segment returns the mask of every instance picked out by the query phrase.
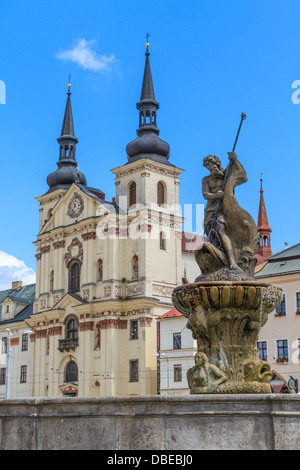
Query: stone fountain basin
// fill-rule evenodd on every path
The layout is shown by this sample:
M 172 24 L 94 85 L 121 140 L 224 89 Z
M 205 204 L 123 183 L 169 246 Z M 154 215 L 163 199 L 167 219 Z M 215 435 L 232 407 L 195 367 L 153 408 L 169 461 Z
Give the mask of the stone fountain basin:
M 224 309 L 255 310 L 263 308 L 264 313 L 270 313 L 281 303 L 283 295 L 281 288 L 267 283 L 256 282 L 255 280 L 245 281 L 203 281 L 182 285 L 174 289 L 172 296 L 173 303 L 177 310 L 187 317 L 189 317 L 191 310 L 195 310 L 200 306 L 205 309 L 216 309 L 220 310 Z

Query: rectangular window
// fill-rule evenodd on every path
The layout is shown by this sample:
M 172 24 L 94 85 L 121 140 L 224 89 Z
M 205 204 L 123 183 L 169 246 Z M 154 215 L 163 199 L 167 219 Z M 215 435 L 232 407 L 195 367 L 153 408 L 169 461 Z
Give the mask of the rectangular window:
M 182 380 L 182 365 L 180 364 L 175 364 L 174 367 L 174 382 L 181 382 Z
M 4 385 L 6 382 L 6 368 L 1 368 L 0 371 L 0 385 Z
M 267 357 L 267 342 L 265 341 L 261 341 L 257 343 L 257 348 L 259 352 L 259 359 L 262 360 L 268 360 Z
M 22 337 L 22 351 L 27 351 L 28 349 L 28 334 L 23 334 Z
M 296 310 L 299 311 L 300 311 L 300 292 L 297 292 L 296 295 Z
M 27 381 L 27 366 L 25 365 L 26 366 L 21 366 L 20 383 L 26 383 Z
M 286 315 L 286 301 L 285 294 L 283 294 L 283 298 L 282 302 L 276 309 L 276 315 Z
M 137 339 L 138 339 L 138 321 L 134 320 L 132 321 L 130 321 L 130 340 Z
M 2 338 L 2 352 L 3 354 L 7 354 L 7 338 Z
M 173 336 L 173 349 L 181 349 L 181 333 L 174 333 Z
M 288 362 L 288 342 L 285 338 L 285 340 L 277 340 L 277 362 Z
M 138 382 L 139 378 L 138 377 L 138 360 L 130 360 L 129 363 L 129 381 L 132 382 Z

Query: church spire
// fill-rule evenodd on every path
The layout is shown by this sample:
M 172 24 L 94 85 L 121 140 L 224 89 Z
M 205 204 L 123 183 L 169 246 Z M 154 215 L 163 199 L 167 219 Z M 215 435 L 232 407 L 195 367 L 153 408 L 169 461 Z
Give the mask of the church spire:
M 136 105 L 139 112 L 139 126 L 137 130 L 138 138 L 129 143 L 126 149 L 129 162 L 135 161 L 142 158 L 147 158 L 162 163 L 169 164 L 168 162 L 170 149 L 169 144 L 158 137 L 159 133 L 159 129 L 157 127 L 157 112 L 159 108 L 159 103 L 155 100 L 155 96 L 152 76 L 149 55 L 150 57 L 149 44 L 147 41 L 146 46 L 146 56 L 140 101 Z
M 76 145 L 79 141 L 75 136 L 73 118 L 71 100 L 71 84 L 68 85 L 67 99 L 63 122 L 61 133 L 60 137 L 57 140 L 59 144 L 59 160 L 57 163 L 58 169 L 56 170 L 48 176 L 47 181 L 49 188 L 49 193 L 58 189 L 67 189 L 75 182 L 86 185 L 86 180 L 84 175 L 77 170 L 78 165 L 75 158 L 76 150 Z
M 261 177 L 260 182 L 261 182 L 260 193 L 260 198 L 259 209 L 258 214 L 257 229 L 259 233 L 259 237 L 260 241 L 258 251 L 257 249 L 257 254 L 261 256 L 266 259 L 272 255 L 271 244 L 271 230 L 269 226 L 266 209 L 264 199 L 262 183 L 263 181 Z
M 146 57 L 144 73 L 142 88 L 141 94 L 140 101 L 149 100 L 156 102 L 155 101 L 155 97 L 153 83 L 150 64 L 149 55 L 150 57 L 149 48 L 149 43 L 147 43 L 146 46 L 146 54 L 145 52 Z

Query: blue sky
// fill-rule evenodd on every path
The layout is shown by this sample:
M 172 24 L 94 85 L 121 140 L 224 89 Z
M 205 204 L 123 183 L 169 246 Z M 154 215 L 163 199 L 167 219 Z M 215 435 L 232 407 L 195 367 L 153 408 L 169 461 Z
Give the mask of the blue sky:
M 0 287 L 22 271 L 26 283 L 35 272 L 35 248 L 33 244 L 38 232 L 38 203 L 34 198 L 47 192 L 46 176 L 55 169 L 58 156 L 57 138 L 60 134 L 66 98 L 68 75 L 72 76 L 72 101 L 76 136 L 79 140 L 77 158 L 90 186 L 102 188 L 109 200 L 114 195 L 115 187 L 111 169 L 126 163 L 126 144 L 135 138 L 138 119 L 136 104 L 140 95 L 145 55 L 145 34 L 150 33 L 150 58 L 156 98 L 160 103 L 158 122 L 161 137 L 171 145 L 171 163 L 185 170 L 181 178 L 180 192 L 182 205 L 204 203 L 201 192 L 201 181 L 206 172 L 202 166 L 203 156 L 217 154 L 225 167 L 228 151 L 232 150 L 241 112 L 247 112 L 236 151 L 248 174 L 248 183 L 238 188 L 236 194 L 239 203 L 257 219 L 261 172 L 269 221 L 272 231 L 272 248 L 275 253 L 300 241 L 299 220 L 300 105 L 292 103 L 293 82 L 300 79 L 300 4 L 298 0 L 248 0 L 153 0 L 146 2 L 139 0 L 60 0 L 27 0 L 2 0 L 0 22 L 0 78 L 6 85 L 6 105 L 0 104 L 1 213 L 0 254 Z M 19 270 L 12 271 L 19 262 Z

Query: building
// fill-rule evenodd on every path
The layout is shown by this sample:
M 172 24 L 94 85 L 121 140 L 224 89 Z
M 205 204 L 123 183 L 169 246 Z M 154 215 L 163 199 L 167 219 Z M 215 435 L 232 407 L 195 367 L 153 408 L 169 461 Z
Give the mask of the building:
M 159 318 L 158 327 L 158 343 L 159 347 L 158 366 L 158 393 L 165 395 L 180 395 L 189 394 L 190 390 L 187 381 L 187 371 L 194 366 L 194 357 L 197 351 L 197 341 L 193 338 L 190 330 L 186 328 L 187 320 L 176 308 L 173 308 Z
M 0 364 L 2 376 L 0 394 L 4 396 L 8 378 L 10 382 L 10 397 L 29 396 L 79 396 L 148 395 L 157 393 L 157 359 L 153 354 L 157 351 L 156 320 L 172 308 L 171 293 L 185 278 L 194 279 L 198 273 L 197 263 L 191 263 L 191 251 L 182 249 L 182 217 L 179 208 L 179 187 L 182 170 L 170 163 L 170 145 L 160 138 L 157 125 L 159 104 L 155 97 L 147 43 L 145 66 L 140 100 L 137 104 L 139 119 L 137 137 L 126 146 L 128 161 L 111 171 L 115 176 L 116 196 L 109 202 L 100 188 L 88 185 L 85 175 L 77 169 L 76 151 L 78 142 L 74 129 L 70 84 L 68 88 L 67 99 L 61 134 L 58 139 L 59 155 L 57 167 L 47 178 L 48 190 L 37 199 L 39 206 L 39 232 L 34 243 L 36 247 L 36 286 L 28 286 L 31 298 L 24 299 L 22 286 L 13 296 L 11 290 L 2 294 L 0 332 L 5 341 L 9 327 L 12 353 L 9 368 L 7 364 L 8 355 L 4 345 Z M 27 334 L 27 350 L 19 349 Z
M 274 370 L 287 382 L 291 377 L 295 380 L 300 381 L 300 244 L 297 244 L 271 256 L 266 262 L 257 269 L 255 277 L 258 280 L 280 286 L 283 290 L 283 301 L 269 317 L 267 322 L 262 328 L 259 339 L 258 346 L 261 358 L 268 360 Z

